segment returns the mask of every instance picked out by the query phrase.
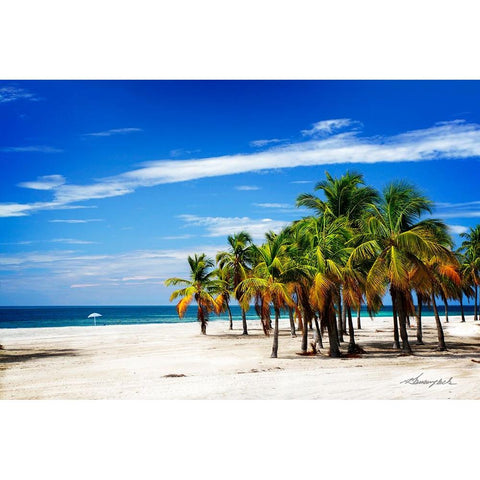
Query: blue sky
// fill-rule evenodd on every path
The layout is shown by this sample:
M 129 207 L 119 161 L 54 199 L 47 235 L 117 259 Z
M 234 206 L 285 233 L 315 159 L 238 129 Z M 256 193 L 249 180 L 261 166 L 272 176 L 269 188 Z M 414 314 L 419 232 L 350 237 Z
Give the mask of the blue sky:
M 435 215 L 450 224 L 456 241 L 459 233 L 480 221 L 480 196 L 478 192 L 480 144 L 480 82 L 461 81 L 358 81 L 0 81 L 0 160 L 2 169 L 0 195 L 0 305 L 168 304 L 169 290 L 162 285 L 165 277 L 186 274 L 186 255 L 203 251 L 212 254 L 224 247 L 227 234 L 246 228 L 260 242 L 265 231 L 275 229 L 306 213 L 293 207 L 297 194 L 312 191 L 314 183 L 323 178 L 325 169 L 337 176 L 349 169 L 363 172 L 368 183 L 378 188 L 395 179 L 405 179 L 418 185 L 437 205 Z

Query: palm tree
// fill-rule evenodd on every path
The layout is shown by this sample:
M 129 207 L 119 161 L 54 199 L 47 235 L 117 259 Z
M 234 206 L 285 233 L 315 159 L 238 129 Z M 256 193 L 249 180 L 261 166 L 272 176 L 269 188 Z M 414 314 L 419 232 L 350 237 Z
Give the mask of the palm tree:
M 422 260 L 436 256 L 440 258 L 452 255 L 438 238 L 437 231 L 443 225 L 440 221 L 431 219 L 419 221 L 424 213 L 431 213 L 432 202 L 412 186 L 402 182 L 396 182 L 389 185 L 384 189 L 382 198 L 378 206 L 373 205 L 372 208 L 362 220 L 361 231 L 355 239 L 356 246 L 352 254 L 352 260 L 374 259 L 367 277 L 366 289 L 367 299 L 370 303 L 377 303 L 379 297 L 384 295 L 389 284 L 394 311 L 398 316 L 402 346 L 402 351 L 406 354 L 412 354 L 406 327 L 406 317 L 415 313 L 411 299 L 411 271 L 415 270 L 424 271 Z
M 345 272 L 344 268 L 349 257 L 350 249 L 345 245 L 349 237 L 349 223 L 345 217 L 335 218 L 328 214 L 324 214 L 320 218 L 314 217 L 307 217 L 298 222 L 297 226 L 308 244 L 306 252 L 306 257 L 313 274 L 313 280 L 309 295 L 309 302 L 313 310 L 318 311 L 322 328 L 327 328 L 331 357 L 340 357 L 339 341 L 335 316 L 335 306 L 339 298 L 339 286 L 345 281 Z
M 364 184 L 363 174 L 348 171 L 339 178 L 335 178 L 325 171 L 326 180 L 316 183 L 315 190 L 321 190 L 326 200 L 322 200 L 314 195 L 310 194 L 302 194 L 297 197 L 297 206 L 303 206 L 315 211 L 318 217 L 326 215 L 333 219 L 346 218 L 353 229 L 357 228 L 359 220 L 368 208 L 378 200 L 378 192 L 374 189 Z M 337 328 L 340 342 L 343 342 L 343 334 L 346 333 L 346 319 L 349 314 L 351 317 L 351 305 L 347 306 L 339 285 L 337 309 L 338 311 L 338 324 Z
M 461 286 L 461 280 L 455 258 L 452 252 L 451 259 L 434 256 L 428 259 L 424 260 L 423 264 L 421 268 L 420 276 L 426 279 L 424 283 L 423 293 L 429 296 L 433 307 L 438 339 L 438 345 L 437 350 L 442 351 L 446 350 L 443 330 L 438 312 L 435 296 L 444 296 L 445 289 L 450 287 L 445 287 L 448 285 Z
M 314 319 L 317 329 L 318 321 L 315 317 L 315 313 L 309 301 L 309 295 L 313 280 L 313 273 L 314 269 L 309 265 L 308 248 L 309 243 L 305 235 L 302 234 L 298 222 L 294 222 L 291 226 L 284 229 L 283 234 L 285 237 L 285 252 L 290 260 L 290 266 L 288 274 L 288 281 L 291 295 L 295 302 L 295 309 L 299 322 L 299 326 L 302 330 L 302 337 L 301 348 L 302 352 L 306 353 L 308 349 L 308 327 Z M 317 330 L 318 341 L 321 345 L 321 335 L 319 327 Z M 291 325 L 291 330 L 293 333 L 293 328 Z
M 459 266 L 459 272 L 461 279 L 461 285 L 458 290 L 457 298 L 459 302 L 461 311 L 461 322 L 465 322 L 465 317 L 463 301 L 464 296 L 468 299 L 474 298 L 475 292 L 472 284 L 476 282 L 472 282 L 470 273 L 471 271 L 470 267 L 468 264 L 467 257 L 458 250 L 457 249 L 456 255 Z
M 460 234 L 465 239 L 462 243 L 460 250 L 464 253 L 464 260 L 461 269 L 463 274 L 466 279 L 474 288 L 474 320 L 478 321 L 478 287 L 480 284 L 480 225 L 472 228 L 467 232 Z
M 226 311 L 228 312 L 229 320 L 229 329 L 233 331 L 233 323 L 232 314 L 230 306 L 230 300 L 233 289 L 233 277 L 231 269 L 227 266 L 222 267 L 224 268 L 219 268 L 215 271 L 217 278 L 215 292 L 217 295 L 215 302 L 217 306 L 217 311 L 220 313 Z
M 289 292 L 288 284 L 285 278 L 288 271 L 288 259 L 285 253 L 285 235 L 280 234 L 275 236 L 269 236 L 267 242 L 260 247 L 254 246 L 255 253 L 258 260 L 250 276 L 244 279 L 237 287 L 237 292 L 241 292 L 239 300 L 241 307 L 246 310 L 248 309 L 250 300 L 255 297 L 260 297 L 262 302 L 263 309 L 270 309 L 270 305 L 273 306 L 275 315 L 274 332 L 274 336 L 272 348 L 271 358 L 277 358 L 278 352 L 279 324 L 280 310 L 290 306 L 295 306 Z M 262 317 L 262 321 L 265 325 L 266 318 Z
M 206 329 L 209 313 L 217 309 L 215 301 L 212 295 L 218 287 L 213 277 L 214 273 L 213 268 L 214 262 L 204 254 L 199 255 L 195 254 L 193 257 L 189 256 L 188 261 L 190 268 L 190 279 L 184 279 L 175 277 L 165 280 L 165 286 L 178 285 L 182 285 L 185 287 L 175 291 L 171 294 L 170 301 L 182 297 L 177 306 L 178 317 L 182 319 L 189 305 L 194 299 L 197 303 L 197 319 L 200 323 L 201 327 L 201 333 L 206 335 Z
M 227 240 L 230 247 L 228 251 L 219 252 L 215 258 L 220 268 L 229 268 L 232 272 L 233 287 L 237 301 L 238 301 L 242 293 L 238 288 L 239 284 L 246 278 L 251 266 L 252 256 L 252 237 L 246 232 L 242 231 L 233 235 L 228 235 Z M 243 335 L 248 335 L 246 316 L 246 312 L 245 308 L 241 306 L 242 317 Z

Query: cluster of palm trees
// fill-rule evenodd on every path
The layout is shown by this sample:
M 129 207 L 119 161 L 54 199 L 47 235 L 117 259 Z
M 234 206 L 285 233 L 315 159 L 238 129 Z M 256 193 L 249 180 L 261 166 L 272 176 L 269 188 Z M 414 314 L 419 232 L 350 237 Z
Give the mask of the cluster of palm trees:
M 315 339 L 312 348 L 323 348 L 322 335 L 327 331 L 330 357 L 341 357 L 340 345 L 348 333 L 348 354 L 363 351 L 355 342 L 353 314 L 357 314 L 357 329 L 361 329 L 360 308 L 365 304 L 371 315 L 379 311 L 386 296 L 390 297 L 393 310 L 394 347 L 406 354 L 412 354 L 407 328 L 411 318 L 416 317 L 417 344 L 422 344 L 422 305 L 432 305 L 435 317 L 439 350 L 446 350 L 443 330 L 437 306 L 437 299 L 442 300 L 448 322 L 448 301 L 459 301 L 464 322 L 463 297 L 475 298 L 474 320 L 478 318 L 477 295 L 480 282 L 480 225 L 463 234 L 464 240 L 458 251 L 453 251 L 453 242 L 444 223 L 438 219 L 426 218 L 432 211 L 433 203 L 413 186 L 402 181 L 388 184 L 381 193 L 366 185 L 361 174 L 348 172 L 337 179 L 326 173 L 326 179 L 315 186 L 315 191 L 323 193 L 322 198 L 312 194 L 300 194 L 296 204 L 311 210 L 312 214 L 294 222 L 277 234 L 269 231 L 263 244 L 255 245 L 247 232 L 240 232 L 228 237 L 228 250 L 218 253 L 215 262 L 204 254 L 188 257 L 191 272 L 190 279 L 169 278 L 165 285 L 183 285 L 171 294 L 171 300 L 181 298 L 177 306 L 178 316 L 182 316 L 193 299 L 197 305 L 197 316 L 204 334 L 210 313 L 228 312 L 231 330 L 233 326 L 230 304 L 232 297 L 239 303 L 242 313 L 243 335 L 248 335 L 246 313 L 253 304 L 266 336 L 273 332 L 272 358 L 278 354 L 279 320 L 282 311 L 289 311 L 291 336 L 296 336 L 297 328 L 302 331 L 301 350 L 306 353 L 308 348 L 308 329 L 314 327 Z

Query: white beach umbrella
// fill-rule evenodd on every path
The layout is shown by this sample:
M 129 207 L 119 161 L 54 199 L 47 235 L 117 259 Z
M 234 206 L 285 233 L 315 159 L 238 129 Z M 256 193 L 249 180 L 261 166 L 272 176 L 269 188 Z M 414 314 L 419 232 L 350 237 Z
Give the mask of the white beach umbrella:
M 94 313 L 96 312 L 92 313 L 87 317 L 89 318 L 93 318 L 94 320 L 94 324 L 96 327 L 96 319 L 97 317 L 101 317 L 102 315 L 98 313 Z

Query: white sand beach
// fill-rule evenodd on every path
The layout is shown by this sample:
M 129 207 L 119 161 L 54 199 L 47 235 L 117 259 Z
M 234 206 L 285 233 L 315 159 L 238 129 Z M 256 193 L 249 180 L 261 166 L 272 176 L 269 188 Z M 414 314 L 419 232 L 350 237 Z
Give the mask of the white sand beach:
M 425 346 L 415 346 L 415 327 L 408 329 L 415 356 L 402 356 L 392 349 L 392 323 L 390 318 L 383 317 L 374 319 L 362 318 L 362 330 L 356 331 L 357 341 L 367 352 L 357 358 L 330 359 L 326 355 L 326 349 L 316 356 L 299 356 L 301 337 L 291 338 L 288 328 L 288 320 L 282 320 L 278 359 L 270 359 L 272 338 L 265 338 L 257 321 L 249 322 L 250 336 L 241 337 L 241 323 L 235 323 L 233 331 L 229 331 L 227 322 L 213 321 L 209 323 L 206 336 L 200 335 L 198 323 L 175 324 L 9 329 L 0 330 L 0 399 L 480 399 L 480 375 L 480 359 L 480 323 L 468 318 L 466 323 L 460 323 L 459 317 L 452 317 L 449 324 L 443 322 L 448 352 L 436 352 L 436 332 L 433 317 L 423 318 Z M 347 351 L 345 342 L 341 351 Z

